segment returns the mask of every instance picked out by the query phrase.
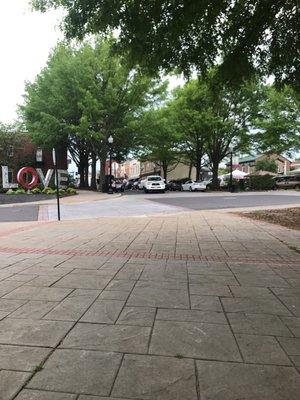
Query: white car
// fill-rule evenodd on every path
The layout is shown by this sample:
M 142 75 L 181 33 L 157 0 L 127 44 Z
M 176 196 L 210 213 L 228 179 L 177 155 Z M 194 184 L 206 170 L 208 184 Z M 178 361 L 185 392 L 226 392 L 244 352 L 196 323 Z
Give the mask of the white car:
M 207 189 L 207 185 L 211 182 L 209 181 L 194 181 L 190 180 L 182 184 L 182 190 L 185 191 L 204 191 Z
M 141 181 L 141 185 L 144 190 L 145 193 L 157 191 L 164 193 L 166 188 L 165 180 L 159 176 L 148 176 L 148 177 Z

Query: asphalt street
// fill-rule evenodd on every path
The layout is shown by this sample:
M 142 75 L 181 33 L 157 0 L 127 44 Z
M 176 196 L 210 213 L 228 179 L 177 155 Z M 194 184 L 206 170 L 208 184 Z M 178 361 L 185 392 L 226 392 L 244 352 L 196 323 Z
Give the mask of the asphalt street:
M 138 192 L 127 194 L 121 196 L 113 195 L 108 199 L 93 201 L 88 201 L 71 204 L 65 204 L 61 205 L 61 216 L 63 220 L 86 219 L 91 219 L 100 217 L 145 216 L 175 214 L 179 212 L 192 211 L 227 209 L 231 209 L 257 207 L 268 208 L 266 207 L 279 206 L 300 205 L 300 192 L 292 191 L 286 192 L 263 192 L 238 193 L 234 194 L 221 192 L 215 193 L 206 193 L 174 192 L 162 194 L 145 194 L 142 192 Z M 38 219 L 39 211 L 39 203 L 28 205 L 26 204 L 22 205 L 8 206 L 4 205 L 0 206 L 0 222 L 19 221 L 34 221 Z M 57 220 L 57 209 L 55 204 L 51 204 L 43 207 L 47 207 L 46 215 L 49 220 Z
M 279 205 L 298 204 L 300 205 L 300 197 L 281 195 L 277 195 L 273 196 L 268 194 L 264 195 L 245 195 L 235 194 L 237 195 L 211 196 L 207 196 L 203 197 L 199 196 L 182 197 L 174 195 L 174 197 L 160 198 L 154 198 L 151 200 L 160 203 L 178 207 L 182 207 L 193 210 L 206 210 L 223 209 L 234 208 L 249 207 L 264 206 L 262 207 Z
M 36 221 L 38 218 L 39 206 L 37 205 L 21 205 L 23 206 L 5 207 L 0 207 L 0 222 L 7 222 L 28 221 Z

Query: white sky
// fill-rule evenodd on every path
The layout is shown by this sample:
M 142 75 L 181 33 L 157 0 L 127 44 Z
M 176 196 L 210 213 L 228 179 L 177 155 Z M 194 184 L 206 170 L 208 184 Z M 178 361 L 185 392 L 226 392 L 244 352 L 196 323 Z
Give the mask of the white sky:
M 58 27 L 63 15 L 61 10 L 49 11 L 44 14 L 32 11 L 28 0 L 0 0 L 0 46 L 1 52 L 0 75 L 0 122 L 9 123 L 17 119 L 17 105 L 23 102 L 22 96 L 24 92 L 24 85 L 25 81 L 33 81 L 35 77 L 45 65 L 50 51 L 63 36 Z M 170 89 L 182 83 L 182 80 L 171 76 L 170 81 Z
M 11 122 L 17 118 L 17 104 L 22 103 L 22 95 L 24 92 L 24 82 L 28 80 L 32 81 L 46 63 L 50 51 L 63 36 L 59 29 L 58 25 L 62 15 L 61 11 L 52 11 L 45 14 L 37 12 L 32 12 L 29 4 L 29 0 L 0 0 L 0 47 L 1 51 L 0 74 L 0 122 Z

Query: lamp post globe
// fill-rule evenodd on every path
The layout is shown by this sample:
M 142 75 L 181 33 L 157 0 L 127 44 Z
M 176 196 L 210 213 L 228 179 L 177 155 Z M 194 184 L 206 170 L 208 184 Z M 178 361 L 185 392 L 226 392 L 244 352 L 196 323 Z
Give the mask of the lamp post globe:
M 110 145 L 114 143 L 113 142 L 114 140 L 112 135 L 111 134 L 108 138 L 108 142 Z

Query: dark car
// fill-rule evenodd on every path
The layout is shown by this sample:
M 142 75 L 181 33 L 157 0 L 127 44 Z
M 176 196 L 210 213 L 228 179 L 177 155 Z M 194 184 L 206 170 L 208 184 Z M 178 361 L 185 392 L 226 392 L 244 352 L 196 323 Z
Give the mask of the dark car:
M 133 179 L 129 179 L 126 184 L 125 189 L 126 190 L 137 190 L 137 186 L 139 179 L 140 178 L 135 178 Z
M 181 191 L 181 183 L 177 181 L 173 180 L 172 180 L 168 182 L 167 182 L 166 186 L 166 190 L 173 191 Z
M 300 189 L 300 175 L 296 174 L 289 174 L 291 175 L 286 175 L 278 176 L 274 178 L 274 189 Z
M 125 182 L 124 184 L 124 182 L 120 180 L 116 180 L 114 186 L 115 193 L 116 192 L 124 192 L 126 184 Z

